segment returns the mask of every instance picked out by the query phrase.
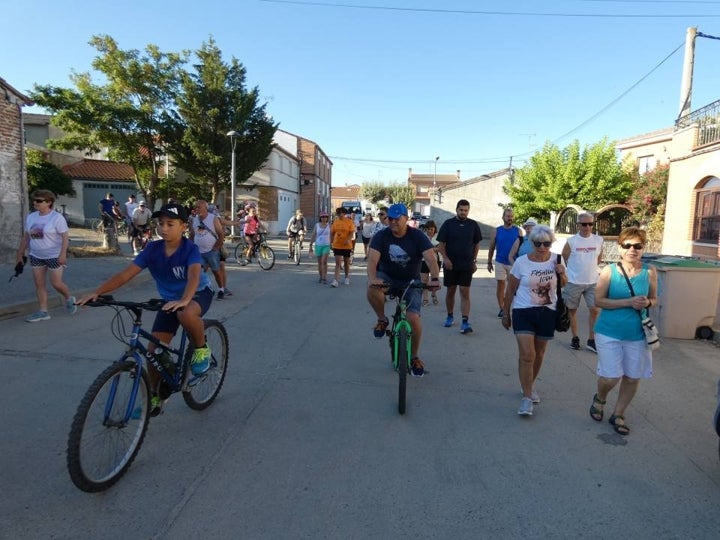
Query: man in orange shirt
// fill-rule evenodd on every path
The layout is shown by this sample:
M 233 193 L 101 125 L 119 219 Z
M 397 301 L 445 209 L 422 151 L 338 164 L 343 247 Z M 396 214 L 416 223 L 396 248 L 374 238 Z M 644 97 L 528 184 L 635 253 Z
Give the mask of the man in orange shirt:
M 331 227 L 331 245 L 335 259 L 336 264 L 335 269 L 335 278 L 330 285 L 335 288 L 339 286 L 340 270 L 343 265 L 345 278 L 344 282 L 345 286 L 350 284 L 349 276 L 350 260 L 352 254 L 356 232 L 355 224 L 353 219 L 347 217 L 347 209 L 343 207 L 339 207 L 336 211 L 336 218 Z

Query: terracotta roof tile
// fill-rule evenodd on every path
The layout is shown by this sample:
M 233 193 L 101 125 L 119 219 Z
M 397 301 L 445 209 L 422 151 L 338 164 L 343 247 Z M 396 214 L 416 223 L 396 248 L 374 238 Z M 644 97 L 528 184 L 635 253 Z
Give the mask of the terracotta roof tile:
M 121 180 L 134 181 L 134 169 L 128 164 L 110 161 L 85 159 L 76 163 L 62 167 L 63 172 L 74 179 L 103 180 Z

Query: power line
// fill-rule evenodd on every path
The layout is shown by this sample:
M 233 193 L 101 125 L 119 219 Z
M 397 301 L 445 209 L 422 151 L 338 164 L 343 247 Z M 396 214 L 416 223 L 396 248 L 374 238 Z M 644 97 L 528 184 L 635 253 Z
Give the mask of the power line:
M 477 10 L 404 7 L 333 2 L 319 2 L 307 0 L 259 0 L 260 2 L 315 7 L 322 7 L 367 10 L 449 14 L 504 16 L 564 17 L 571 18 L 636 18 L 720 18 L 720 14 L 653 14 L 649 13 L 635 14 L 601 13 L 578 13 L 544 12 L 507 11 L 487 10 Z
M 684 42 L 678 46 L 643 76 L 609 103 L 575 127 L 552 141 L 555 144 L 581 129 L 601 115 L 617 103 L 650 76 L 654 72 L 683 47 Z M 421 159 L 409 159 L 405 160 L 395 159 L 359 158 L 339 156 L 330 156 L 331 159 L 371 164 L 390 163 L 395 164 L 399 163 L 410 164 L 432 164 L 435 160 Z M 522 153 L 504 157 L 480 158 L 448 160 L 442 160 L 446 164 L 480 164 L 503 163 L 512 158 L 520 158 L 534 154 L 533 150 Z

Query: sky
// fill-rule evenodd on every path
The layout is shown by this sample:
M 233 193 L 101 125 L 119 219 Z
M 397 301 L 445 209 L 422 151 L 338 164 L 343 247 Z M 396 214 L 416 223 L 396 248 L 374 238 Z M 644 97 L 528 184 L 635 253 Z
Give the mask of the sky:
M 166 53 L 197 49 L 212 36 L 226 60 L 235 57 L 246 67 L 248 86 L 257 86 L 269 113 L 282 129 L 315 141 L 332 160 L 334 186 L 367 182 L 405 182 L 409 167 L 416 173 L 459 174 L 464 180 L 514 165 L 521 166 L 548 142 L 563 148 L 576 139 L 585 147 L 606 139 L 614 141 L 672 126 L 678 114 L 686 33 L 689 26 L 708 36 L 696 39 L 692 110 L 720 99 L 720 38 L 720 9 L 720 1 L 624 0 L 193 0 L 128 0 L 118 3 L 78 0 L 27 0 L 5 4 L 0 39 L 0 76 L 21 92 L 29 92 L 36 83 L 71 87 L 70 73 L 92 71 L 91 63 L 97 52 L 87 44 L 93 35 L 108 34 L 124 49 L 142 49 L 152 43 Z M 33 106 L 25 112 L 44 112 Z

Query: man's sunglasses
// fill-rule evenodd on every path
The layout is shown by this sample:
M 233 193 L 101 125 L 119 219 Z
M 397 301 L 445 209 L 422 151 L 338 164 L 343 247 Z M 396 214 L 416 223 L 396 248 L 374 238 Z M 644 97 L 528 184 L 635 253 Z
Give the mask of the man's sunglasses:
M 624 249 L 630 249 L 631 247 L 638 251 L 644 249 L 644 245 L 640 243 L 624 243 L 620 246 Z
M 538 241 L 534 241 L 533 243 L 536 248 L 538 248 L 542 246 L 546 247 L 550 247 L 552 244 L 552 242 L 550 241 L 544 241 L 542 242 Z
M 591 226 L 594 224 L 591 222 L 587 223 L 579 222 L 578 221 L 578 225 L 583 226 Z
M 36 203 L 39 203 L 48 202 L 44 199 L 34 199 L 35 204 Z

